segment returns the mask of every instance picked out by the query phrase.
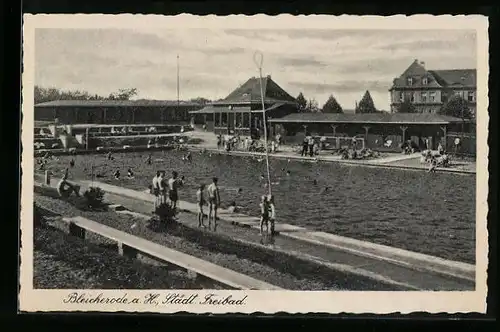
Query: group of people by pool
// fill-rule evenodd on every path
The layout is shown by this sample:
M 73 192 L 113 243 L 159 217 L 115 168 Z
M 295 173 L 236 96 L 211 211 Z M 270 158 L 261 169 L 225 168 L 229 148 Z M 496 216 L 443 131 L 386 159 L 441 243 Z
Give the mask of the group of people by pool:
M 152 180 L 152 192 L 155 196 L 155 209 L 162 204 L 166 204 L 175 211 L 176 211 L 179 198 L 179 189 L 184 186 L 185 177 L 183 176 L 179 177 L 178 171 L 172 171 L 171 177 L 166 181 L 166 171 L 157 171 Z M 204 218 L 205 218 L 204 207 L 207 203 L 209 208 L 208 215 L 208 227 L 210 230 L 213 222 L 215 232 L 217 225 L 217 210 L 220 205 L 220 196 L 218 184 L 218 179 L 214 177 L 211 184 L 206 188 L 205 184 L 200 184 L 196 192 L 198 211 L 198 227 L 205 227 Z

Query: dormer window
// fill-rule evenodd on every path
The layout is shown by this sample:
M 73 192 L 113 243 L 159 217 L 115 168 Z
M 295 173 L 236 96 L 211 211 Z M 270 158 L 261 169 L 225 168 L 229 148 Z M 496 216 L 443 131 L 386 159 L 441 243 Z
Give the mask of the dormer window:
M 407 79 L 407 83 L 409 86 L 413 85 L 413 78 L 412 77 L 408 77 Z
M 428 78 L 426 77 L 425 76 L 422 80 L 422 84 L 425 85 L 429 84 L 428 83 Z

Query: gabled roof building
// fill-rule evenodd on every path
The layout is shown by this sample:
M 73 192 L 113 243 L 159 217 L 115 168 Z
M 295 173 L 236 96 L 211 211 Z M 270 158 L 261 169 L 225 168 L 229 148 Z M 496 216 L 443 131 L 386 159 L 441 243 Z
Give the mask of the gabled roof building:
M 260 78 L 252 77 L 232 92 L 224 99 L 211 103 L 202 109 L 190 112 L 195 118 L 195 123 L 203 123 L 207 125 L 207 129 L 212 130 L 217 134 L 237 134 L 245 136 L 250 135 L 256 137 L 260 137 L 263 133 L 263 115 L 261 93 L 261 85 Z M 298 111 L 298 105 L 294 97 L 289 94 L 276 83 L 272 80 L 271 76 L 262 77 L 262 94 L 264 97 L 264 108 L 267 119 L 274 118 L 278 118 Z
M 476 69 L 429 70 L 425 66 L 425 62 L 419 62 L 417 58 L 401 75 L 393 80 L 393 84 L 389 91 L 391 102 L 391 112 L 397 112 L 399 106 L 406 101 L 414 105 L 417 110 L 422 113 L 435 113 L 454 95 L 459 95 L 469 103 L 469 107 L 473 114 L 475 114 L 476 108 Z

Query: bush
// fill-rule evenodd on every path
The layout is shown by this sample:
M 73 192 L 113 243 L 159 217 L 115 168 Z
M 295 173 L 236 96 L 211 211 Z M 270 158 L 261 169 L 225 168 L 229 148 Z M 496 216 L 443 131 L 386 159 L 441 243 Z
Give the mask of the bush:
M 104 192 L 101 188 L 97 187 L 90 187 L 89 189 L 85 191 L 84 196 L 88 208 L 94 209 L 102 207 L 104 205 L 103 200 L 104 196 Z
M 173 220 L 175 216 L 175 210 L 171 208 L 171 206 L 167 204 L 163 203 L 156 207 L 155 212 L 155 216 L 156 214 L 159 218 L 161 222 L 169 222 Z

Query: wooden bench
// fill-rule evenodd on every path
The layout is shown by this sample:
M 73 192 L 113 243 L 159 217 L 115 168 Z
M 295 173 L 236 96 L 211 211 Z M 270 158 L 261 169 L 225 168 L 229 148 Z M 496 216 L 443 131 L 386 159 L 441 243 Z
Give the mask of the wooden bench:
M 136 258 L 138 254 L 143 254 L 157 259 L 163 262 L 174 265 L 188 271 L 192 272 L 236 289 L 247 290 L 280 290 L 281 288 L 225 268 L 184 253 L 166 247 L 147 240 L 82 217 L 63 218 L 63 220 L 69 224 L 69 229 L 70 235 L 84 239 L 86 230 L 112 240 L 116 241 L 118 245 L 118 250 L 121 255 Z

